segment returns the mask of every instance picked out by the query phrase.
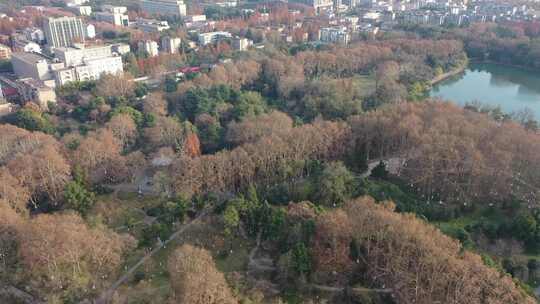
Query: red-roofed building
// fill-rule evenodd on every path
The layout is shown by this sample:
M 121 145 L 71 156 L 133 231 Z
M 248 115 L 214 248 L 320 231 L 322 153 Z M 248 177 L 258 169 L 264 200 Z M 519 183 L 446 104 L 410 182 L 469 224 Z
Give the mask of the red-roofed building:
M 7 86 L 2 86 L 2 93 L 5 98 L 9 100 L 10 99 L 12 99 L 18 96 L 18 92 L 17 89 Z

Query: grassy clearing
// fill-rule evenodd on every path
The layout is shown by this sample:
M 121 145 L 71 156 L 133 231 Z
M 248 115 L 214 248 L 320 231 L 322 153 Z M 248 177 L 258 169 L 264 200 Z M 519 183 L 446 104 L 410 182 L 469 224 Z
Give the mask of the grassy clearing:
M 375 93 L 376 85 L 376 83 L 374 77 L 370 75 L 357 75 L 353 78 L 355 82 L 358 86 L 359 86 L 363 96 L 361 97 L 366 97 L 371 95 Z

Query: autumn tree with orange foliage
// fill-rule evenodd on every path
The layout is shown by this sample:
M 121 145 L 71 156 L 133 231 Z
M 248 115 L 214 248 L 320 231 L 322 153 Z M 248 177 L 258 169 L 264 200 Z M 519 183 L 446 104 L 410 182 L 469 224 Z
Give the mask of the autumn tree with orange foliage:
M 479 255 L 463 250 L 460 243 L 443 234 L 436 228 L 417 218 L 412 214 L 399 214 L 394 211 L 394 204 L 390 202 L 376 203 L 370 197 L 363 197 L 348 203 L 343 209 L 349 220 L 353 235 L 362 249 L 361 261 L 367 268 L 365 275 L 377 285 L 389 288 L 398 303 L 416 303 L 420 304 L 443 303 L 467 303 L 471 304 L 494 303 L 532 304 L 536 301 L 528 295 L 516 285 L 508 274 L 502 274 L 496 270 L 485 265 Z
M 274 134 L 264 137 L 253 143 L 246 144 L 229 151 L 222 151 L 215 154 L 192 158 L 180 157 L 174 162 L 170 173 L 173 178 L 176 193 L 188 196 L 199 193 L 208 192 L 221 192 L 238 191 L 247 187 L 252 184 L 259 184 L 266 185 L 304 174 L 303 166 L 294 167 L 293 164 L 301 164 L 310 159 L 330 160 L 343 157 L 347 150 L 348 127 L 344 124 L 320 121 L 292 129 L 290 133 L 285 134 L 281 137 Z
M 274 111 L 268 114 L 264 114 L 254 117 L 247 117 L 240 122 L 236 122 L 234 121 L 229 124 L 227 128 L 226 141 L 234 145 L 239 145 L 248 143 L 252 143 L 265 136 L 268 136 L 274 134 L 280 136 L 287 134 L 293 128 L 293 120 L 286 114 L 278 111 Z
M 121 155 L 122 149 L 122 143 L 117 139 L 112 131 L 108 129 L 102 129 L 91 133 L 81 141 L 77 149 L 72 153 L 71 158 L 73 164 L 79 166 L 85 173 L 89 180 L 88 182 L 96 184 L 101 183 L 115 183 L 125 179 L 128 173 L 125 163 L 125 157 Z
M 125 97 L 132 96 L 134 92 L 135 84 L 133 81 L 133 76 L 128 74 L 120 75 L 116 75 L 106 74 L 98 80 L 96 87 L 96 92 L 97 96 L 108 98 L 117 97 Z
M 104 286 L 115 272 L 122 261 L 122 256 L 128 248 L 133 248 L 134 242 L 132 237 L 121 236 L 103 227 L 90 228 L 79 216 L 72 213 L 48 215 L 40 215 L 29 220 L 23 220 L 8 210 L 0 201 L 0 242 L 6 241 L 6 234 L 15 234 L 16 247 L 9 252 L 8 258 L 16 260 L 22 265 L 24 272 L 20 277 L 12 277 L 12 279 L 20 279 L 40 293 L 40 297 L 45 297 L 52 301 L 56 297 L 61 294 L 65 296 L 81 299 Z
M 217 270 L 213 258 L 207 250 L 186 244 L 176 249 L 170 257 L 168 263 L 168 270 L 171 276 L 171 284 L 174 292 L 170 303 L 216 304 L 229 304 L 238 303 L 231 291 L 222 273 Z
M 529 131 L 517 123 L 510 121 L 498 122 L 483 114 L 470 111 L 449 103 L 433 101 L 419 104 L 403 104 L 374 111 L 362 116 L 354 116 L 349 119 L 355 145 L 364 150 L 356 153 L 367 153 L 369 158 L 388 157 L 400 157 L 405 161 L 400 176 L 428 201 L 438 197 L 448 203 L 458 202 L 468 204 L 483 202 L 497 202 L 502 203 L 516 199 L 530 205 L 535 204 L 539 189 L 540 156 L 536 151 L 540 151 L 540 138 L 538 134 Z

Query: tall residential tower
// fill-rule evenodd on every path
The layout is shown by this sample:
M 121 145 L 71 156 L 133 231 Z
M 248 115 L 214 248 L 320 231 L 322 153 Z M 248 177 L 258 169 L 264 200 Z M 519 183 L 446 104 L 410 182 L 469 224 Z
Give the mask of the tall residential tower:
M 61 17 L 59 18 L 49 18 L 45 20 L 44 27 L 44 32 L 49 48 L 64 47 L 68 47 L 73 45 L 73 43 L 82 43 L 85 39 L 86 28 L 81 19 L 74 17 Z

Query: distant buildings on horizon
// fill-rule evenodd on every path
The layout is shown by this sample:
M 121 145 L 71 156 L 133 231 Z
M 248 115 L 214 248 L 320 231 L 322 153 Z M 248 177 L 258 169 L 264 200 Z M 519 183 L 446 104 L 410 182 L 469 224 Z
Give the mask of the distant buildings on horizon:
M 141 0 L 140 4 L 141 6 L 141 10 L 146 13 L 150 15 L 157 15 L 180 16 L 187 16 L 187 9 L 185 3 L 181 0 Z

